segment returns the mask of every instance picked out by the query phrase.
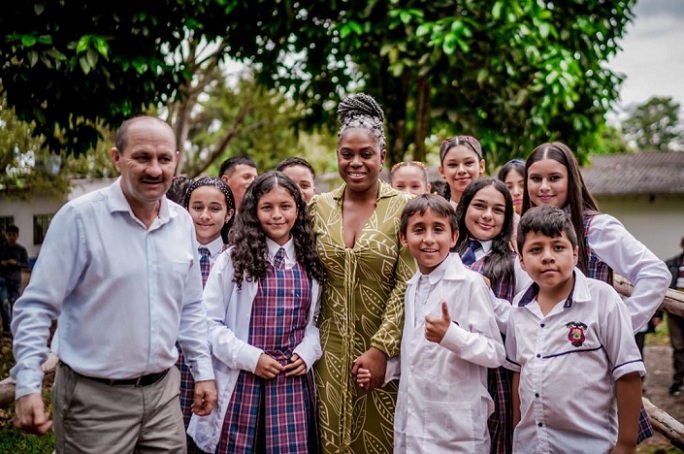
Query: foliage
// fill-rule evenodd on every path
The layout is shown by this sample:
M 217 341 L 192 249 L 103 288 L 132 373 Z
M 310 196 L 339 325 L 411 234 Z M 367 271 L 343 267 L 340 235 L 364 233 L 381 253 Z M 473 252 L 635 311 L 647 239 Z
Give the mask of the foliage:
M 177 55 L 189 35 L 200 42 L 215 43 L 225 57 L 254 63 L 258 83 L 277 88 L 305 105 L 305 127 L 334 126 L 334 109 L 341 96 L 361 89 L 377 97 L 386 112 L 389 137 L 390 164 L 400 160 L 412 142 L 416 159 L 425 159 L 425 140 L 435 128 L 480 137 L 490 161 L 500 163 L 512 156 L 524 156 L 543 140 L 561 139 L 583 155 L 593 147 L 605 112 L 616 99 L 620 78 L 602 65 L 615 53 L 636 0 L 572 2 L 461 0 L 360 1 L 252 2 L 233 0 L 153 0 L 149 2 L 116 5 L 102 2 L 17 3 L 0 17 L 0 62 L 9 99 L 21 119 L 37 119 L 37 132 L 48 137 L 50 148 L 83 153 L 99 137 L 94 124 L 101 120 L 106 127 L 116 126 L 127 116 L 186 96 L 194 67 Z
M 3 198 L 29 199 L 35 195 L 54 195 L 58 197 L 66 195 L 68 191 L 68 179 L 62 170 L 61 159 L 59 155 L 51 155 L 41 144 L 41 139 L 31 136 L 36 123 L 28 123 L 18 120 L 13 109 L 9 108 L 4 97 L 0 95 L 0 192 Z
M 252 57 L 262 68 L 261 79 L 288 90 L 306 103 L 312 125 L 322 118 L 330 119 L 335 103 L 345 91 L 362 89 L 379 98 L 387 115 L 390 135 L 390 164 L 401 159 L 410 142 L 414 142 L 416 159 L 423 159 L 425 139 L 431 130 L 445 128 L 452 134 L 470 134 L 480 137 L 491 162 L 500 163 L 514 156 L 526 156 L 533 147 L 544 141 L 560 139 L 585 156 L 595 142 L 597 128 L 604 123 L 604 113 L 617 98 L 620 79 L 603 65 L 618 49 L 617 43 L 631 17 L 632 0 L 609 2 L 566 2 L 465 0 L 460 2 L 416 0 L 405 2 L 390 0 L 346 3 L 308 2 L 288 14 L 284 5 L 276 17 L 290 19 L 295 25 L 270 26 L 256 31 L 256 41 L 270 50 Z M 286 55 L 302 56 L 287 59 Z
M 670 97 L 661 97 L 655 96 L 643 103 L 632 107 L 628 111 L 628 118 L 623 122 L 622 126 L 626 139 L 635 143 L 637 148 L 645 151 L 652 150 L 665 151 L 677 148 L 677 145 L 684 145 L 684 132 L 679 117 L 680 105 Z
M 289 156 L 302 154 L 298 149 L 298 141 L 292 127 L 299 114 L 294 104 L 276 91 L 268 91 L 257 86 L 251 76 L 242 77 L 237 82 L 237 88 L 230 87 L 225 79 L 217 79 L 207 93 L 206 100 L 198 102 L 196 112 L 189 126 L 188 140 L 191 144 L 186 150 L 187 154 L 182 173 L 195 177 L 210 164 L 212 175 L 217 175 L 219 166 L 223 160 L 231 156 L 245 155 L 253 158 L 259 169 L 273 169 L 279 161 Z M 207 160 L 207 156 L 213 153 L 217 159 Z
M 117 174 L 111 162 L 109 151 L 113 142 L 112 133 L 100 128 L 100 134 L 108 138 L 108 141 L 100 141 L 95 149 L 79 157 L 50 153 L 42 144 L 42 138 L 33 136 L 36 122 L 28 123 L 19 120 L 14 111 L 6 105 L 5 97 L 0 95 L 0 169 L 0 192 L 3 197 L 22 200 L 29 200 L 37 196 L 45 196 L 59 198 L 64 197 L 68 194 L 70 187 L 69 180 L 74 177 L 91 178 L 111 177 Z
M 591 154 L 598 155 L 605 155 L 627 153 L 631 151 L 629 146 L 618 127 L 613 126 L 606 124 L 602 124 L 597 128 L 596 135 L 596 139 L 594 147 L 590 150 Z
M 97 126 L 101 121 L 106 128 L 116 127 L 127 117 L 172 98 L 184 76 L 184 67 L 168 57 L 169 50 L 179 47 L 187 31 L 199 26 L 193 18 L 204 13 L 206 3 L 218 5 L 225 2 L 200 2 L 189 0 L 151 0 L 146 2 L 118 3 L 96 1 L 76 2 L 16 2 L 0 16 L 0 64 L 2 80 L 9 104 L 15 108 L 19 119 L 27 122 L 35 120 L 35 133 L 46 138 L 49 149 L 56 153 L 64 151 L 78 155 L 85 153 L 101 138 Z

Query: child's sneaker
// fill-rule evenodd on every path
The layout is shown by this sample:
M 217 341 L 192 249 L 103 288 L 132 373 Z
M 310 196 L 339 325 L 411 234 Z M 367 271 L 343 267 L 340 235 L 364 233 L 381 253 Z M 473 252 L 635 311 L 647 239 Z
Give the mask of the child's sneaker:
M 670 386 L 669 390 L 669 394 L 673 396 L 679 396 L 681 393 L 682 384 L 680 383 L 674 383 Z

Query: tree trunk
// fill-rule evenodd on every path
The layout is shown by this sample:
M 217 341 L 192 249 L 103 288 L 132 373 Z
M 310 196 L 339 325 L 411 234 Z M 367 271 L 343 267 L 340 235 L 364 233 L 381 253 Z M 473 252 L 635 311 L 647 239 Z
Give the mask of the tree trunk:
M 426 151 L 425 140 L 429 133 L 430 123 L 430 110 L 431 88 L 430 84 L 426 76 L 419 76 L 417 81 L 415 119 L 414 142 L 415 149 L 414 156 L 414 160 L 424 162 L 426 161 Z

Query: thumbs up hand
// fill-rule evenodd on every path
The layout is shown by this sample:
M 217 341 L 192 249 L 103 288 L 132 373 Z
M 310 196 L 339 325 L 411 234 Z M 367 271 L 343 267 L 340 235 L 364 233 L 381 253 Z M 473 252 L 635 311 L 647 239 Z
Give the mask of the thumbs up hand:
M 425 336 L 428 341 L 440 343 L 451 323 L 451 319 L 446 301 L 442 301 L 442 317 L 432 317 L 428 315 L 425 318 Z

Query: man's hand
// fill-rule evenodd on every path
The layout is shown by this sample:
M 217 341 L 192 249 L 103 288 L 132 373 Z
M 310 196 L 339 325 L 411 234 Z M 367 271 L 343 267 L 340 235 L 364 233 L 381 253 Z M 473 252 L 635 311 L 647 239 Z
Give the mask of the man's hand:
M 217 393 L 214 379 L 195 382 L 194 395 L 194 400 L 191 409 L 193 413 L 199 416 L 204 416 L 209 415 L 212 411 L 213 407 L 217 400 Z
M 429 315 L 425 317 L 425 336 L 428 341 L 440 343 L 449 327 L 451 323 L 451 319 L 446 301 L 442 301 L 442 317 L 430 317 Z
M 33 393 L 22 397 L 16 400 L 15 407 L 15 418 L 14 423 L 15 427 L 25 432 L 41 436 L 47 433 L 52 426 L 52 422 L 49 418 L 49 416 L 45 409 L 41 394 Z

